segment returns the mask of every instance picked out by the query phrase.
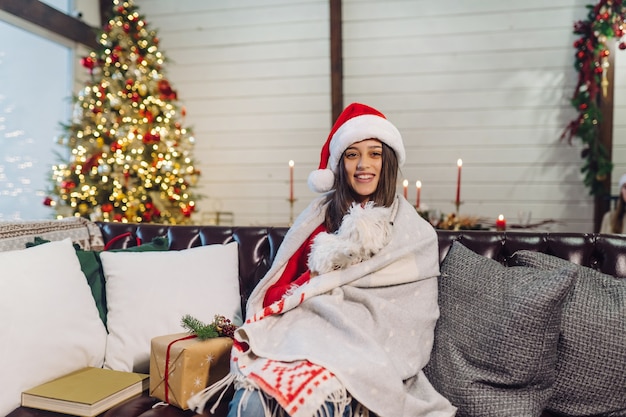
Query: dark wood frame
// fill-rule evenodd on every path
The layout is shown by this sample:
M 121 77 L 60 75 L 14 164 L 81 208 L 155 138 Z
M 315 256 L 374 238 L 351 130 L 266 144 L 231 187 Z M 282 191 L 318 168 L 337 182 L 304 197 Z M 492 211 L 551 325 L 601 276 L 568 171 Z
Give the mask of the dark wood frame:
M 93 49 L 98 48 L 97 37 L 97 29 L 90 26 L 78 19 L 68 15 L 48 5 L 37 0 L 0 0 L 0 9 L 19 18 L 34 24 L 61 36 L 71 41 L 77 42 Z M 110 5 L 110 1 L 101 0 L 101 8 L 103 1 Z
M 343 67 L 342 44 L 342 0 L 329 0 L 330 4 L 330 44 L 331 76 L 331 86 L 332 122 L 334 122 L 343 110 Z
M 616 51 L 614 40 L 609 40 L 606 45 L 609 52 L 609 65 L 606 71 L 606 82 L 605 86 L 606 90 L 602 92 L 600 103 L 599 101 L 602 118 L 599 129 L 599 141 L 607 149 L 609 161 L 612 161 L 613 138 L 614 90 L 614 67 L 615 63 L 614 54 Z M 599 232 L 604 214 L 611 209 L 611 173 L 602 182 L 604 191 L 601 195 L 597 195 L 594 200 L 594 232 Z

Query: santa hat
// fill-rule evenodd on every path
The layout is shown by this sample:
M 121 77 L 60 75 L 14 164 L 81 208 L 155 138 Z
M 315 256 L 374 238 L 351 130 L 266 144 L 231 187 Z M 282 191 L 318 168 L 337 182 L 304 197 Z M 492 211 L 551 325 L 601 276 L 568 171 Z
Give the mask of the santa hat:
M 358 103 L 352 103 L 340 114 L 332 128 L 326 142 L 322 148 L 320 162 L 318 169 L 310 173 L 308 179 L 309 188 L 314 192 L 323 193 L 331 190 L 337 170 L 339 161 L 345 150 L 354 143 L 369 139 L 377 139 L 389 146 L 393 149 L 397 157 L 399 166 L 404 164 L 406 156 L 402 138 L 397 128 L 379 111 L 366 105 Z

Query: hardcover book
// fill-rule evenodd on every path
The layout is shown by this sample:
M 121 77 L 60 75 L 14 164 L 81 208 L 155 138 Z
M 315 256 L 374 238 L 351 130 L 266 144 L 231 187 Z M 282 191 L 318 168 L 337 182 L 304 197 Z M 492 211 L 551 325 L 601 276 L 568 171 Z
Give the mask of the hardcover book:
M 87 367 L 35 387 L 22 393 L 22 406 L 68 414 L 89 417 L 96 416 L 129 398 L 140 395 L 144 391 L 148 389 L 149 381 L 149 375 L 129 372 L 116 371 L 108 369 L 92 367 Z

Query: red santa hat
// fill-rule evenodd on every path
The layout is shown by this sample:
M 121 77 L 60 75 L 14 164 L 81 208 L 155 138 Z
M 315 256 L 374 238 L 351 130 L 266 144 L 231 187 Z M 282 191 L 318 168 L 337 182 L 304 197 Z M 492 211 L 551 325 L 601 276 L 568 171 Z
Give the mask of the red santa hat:
M 345 150 L 354 143 L 369 139 L 377 139 L 394 149 L 400 167 L 404 164 L 406 156 L 402 138 L 397 128 L 379 111 L 366 105 L 358 103 L 352 103 L 340 114 L 332 128 L 326 142 L 322 148 L 320 162 L 318 169 L 310 173 L 308 179 L 309 188 L 314 192 L 323 193 L 331 190 L 337 170 L 339 161 Z

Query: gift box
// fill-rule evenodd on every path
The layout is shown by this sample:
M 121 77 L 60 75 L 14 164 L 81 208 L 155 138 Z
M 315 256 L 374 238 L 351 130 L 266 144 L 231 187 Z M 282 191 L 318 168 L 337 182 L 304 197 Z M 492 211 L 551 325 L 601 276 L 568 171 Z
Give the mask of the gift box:
M 200 340 L 194 335 L 187 333 L 179 333 L 156 337 L 151 340 L 150 371 L 150 395 L 184 410 L 188 409 L 187 401 L 195 394 L 224 377 L 229 371 L 232 340 L 228 337 L 218 337 L 204 340 Z

